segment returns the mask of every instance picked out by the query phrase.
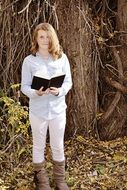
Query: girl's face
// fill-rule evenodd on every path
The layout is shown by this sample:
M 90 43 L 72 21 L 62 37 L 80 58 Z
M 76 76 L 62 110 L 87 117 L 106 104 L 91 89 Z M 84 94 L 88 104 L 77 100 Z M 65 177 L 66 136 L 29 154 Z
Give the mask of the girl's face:
M 38 31 L 37 40 L 37 44 L 38 42 L 39 49 L 48 50 L 49 48 L 49 44 L 50 40 L 48 35 L 46 31 L 42 30 L 40 30 Z

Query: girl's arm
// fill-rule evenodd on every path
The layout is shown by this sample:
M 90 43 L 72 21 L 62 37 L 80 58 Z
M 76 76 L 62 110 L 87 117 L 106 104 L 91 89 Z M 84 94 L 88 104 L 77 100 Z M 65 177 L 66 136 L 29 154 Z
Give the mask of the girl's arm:
M 59 92 L 58 96 L 65 96 L 71 88 L 72 86 L 72 80 L 70 66 L 67 56 L 64 54 L 65 58 L 64 57 L 65 64 L 64 71 L 66 75 L 65 76 L 64 83 L 63 81 L 62 87 L 59 88 Z
M 32 75 L 30 67 L 30 63 L 28 59 L 26 57 L 23 62 L 22 68 L 21 81 L 21 89 L 22 93 L 26 95 L 26 96 L 30 98 L 34 98 L 38 97 L 38 96 L 35 90 L 33 89 L 31 89 L 32 77 Z

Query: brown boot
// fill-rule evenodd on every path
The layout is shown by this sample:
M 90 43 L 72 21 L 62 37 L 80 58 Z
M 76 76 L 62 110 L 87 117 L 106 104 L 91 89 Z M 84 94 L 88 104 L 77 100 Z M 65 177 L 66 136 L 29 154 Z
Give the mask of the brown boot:
M 49 181 L 44 165 L 45 165 L 43 161 L 42 163 L 35 163 L 33 164 L 34 168 L 34 181 L 36 186 L 36 190 L 51 190 L 49 183 Z
M 53 170 L 54 178 L 56 185 L 57 189 L 60 190 L 69 190 L 69 186 L 68 188 L 66 181 L 65 183 L 65 161 L 60 162 L 56 161 L 53 161 Z

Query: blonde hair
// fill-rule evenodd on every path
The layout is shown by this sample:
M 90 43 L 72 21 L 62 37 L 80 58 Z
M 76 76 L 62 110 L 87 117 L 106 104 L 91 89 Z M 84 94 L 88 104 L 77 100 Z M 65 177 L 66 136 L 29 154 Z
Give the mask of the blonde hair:
M 59 43 L 59 41 L 56 33 L 53 27 L 48 23 L 42 23 L 38 25 L 37 25 L 33 33 L 32 43 L 31 52 L 34 55 L 36 55 L 36 51 L 37 52 L 39 47 L 37 41 L 38 32 L 39 30 L 43 30 L 47 32 L 48 35 L 50 40 L 49 47 L 49 53 L 51 53 L 51 54 L 55 60 L 60 58 L 62 55 L 62 49 Z

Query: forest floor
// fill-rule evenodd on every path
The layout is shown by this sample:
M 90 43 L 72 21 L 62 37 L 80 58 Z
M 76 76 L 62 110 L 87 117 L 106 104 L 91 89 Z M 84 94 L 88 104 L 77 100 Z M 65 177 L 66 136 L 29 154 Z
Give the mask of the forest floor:
M 94 139 L 87 139 L 81 136 L 76 137 L 71 139 L 65 142 L 66 166 L 66 179 L 69 186 L 71 190 L 127 190 L 127 137 L 116 139 L 118 140 L 108 141 L 109 142 L 98 141 Z M 34 190 L 33 177 L 32 171 L 31 156 L 31 145 L 27 145 L 25 148 L 25 144 L 17 155 L 13 151 L 13 147 L 11 152 L 6 152 L 0 155 L 0 190 L 6 190 L 4 189 L 13 190 Z M 54 189 L 54 184 L 52 178 L 52 172 L 51 151 L 47 143 L 46 156 L 47 163 L 46 166 L 49 172 L 49 176 L 52 189 Z

